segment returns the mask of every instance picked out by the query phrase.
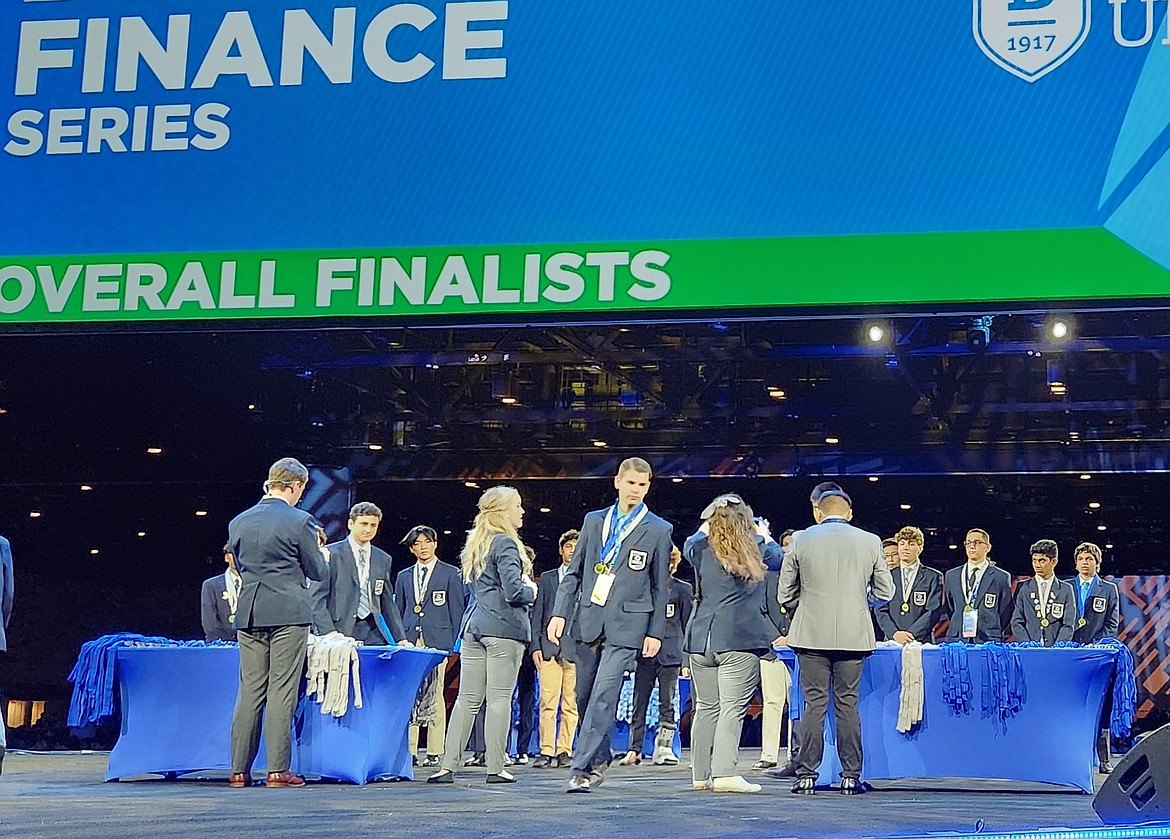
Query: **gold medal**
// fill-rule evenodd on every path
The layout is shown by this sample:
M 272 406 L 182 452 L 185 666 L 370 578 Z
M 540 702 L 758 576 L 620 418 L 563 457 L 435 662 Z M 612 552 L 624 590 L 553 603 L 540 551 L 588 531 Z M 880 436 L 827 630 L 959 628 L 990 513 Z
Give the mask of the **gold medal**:
M 1077 625 L 1078 627 L 1082 627 L 1086 626 L 1087 622 L 1085 618 L 1081 617 L 1078 621 Z
M 975 608 L 971 605 L 969 604 L 964 607 L 964 612 L 971 612 L 975 611 Z
M 595 573 L 599 575 L 605 574 L 607 571 L 607 565 L 603 562 L 599 562 L 595 564 L 594 569 Z
M 420 615 L 423 613 L 423 609 L 421 605 L 416 604 L 413 608 L 414 613 Z
M 901 607 L 901 612 L 904 613 L 908 613 L 909 611 L 909 606 L 907 603 L 903 603 Z
M 1040 623 L 1042 627 L 1048 627 L 1049 625 L 1049 620 L 1046 618 L 1042 618 L 1044 619 L 1041 619 Z

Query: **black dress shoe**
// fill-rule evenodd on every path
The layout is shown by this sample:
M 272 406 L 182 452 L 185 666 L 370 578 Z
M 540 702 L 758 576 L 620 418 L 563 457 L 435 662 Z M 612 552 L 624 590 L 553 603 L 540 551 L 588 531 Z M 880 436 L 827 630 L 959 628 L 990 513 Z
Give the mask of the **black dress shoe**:
M 568 753 L 562 752 L 557 755 L 555 759 L 556 761 L 556 765 L 560 768 L 570 768 L 572 759 Z M 550 767 L 554 764 L 550 761 Z
M 1113 772 L 1114 767 L 1111 763 L 1106 761 L 1099 764 L 1098 773 L 1101 774 L 1107 775 Z
M 786 763 L 783 767 L 772 769 L 767 769 L 763 770 L 763 774 L 770 777 L 783 779 L 796 777 L 796 766 L 792 761 Z
M 443 769 L 427 778 L 426 782 L 429 784 L 454 784 L 454 771 Z
M 805 795 L 811 795 L 815 794 L 815 783 L 816 779 L 812 777 L 802 777 L 795 781 L 791 789 L 792 794 Z
M 855 778 L 847 777 L 842 779 L 839 792 L 843 795 L 859 795 L 871 791 L 869 785 Z
M 505 770 L 497 774 L 488 774 L 486 777 L 486 783 L 491 784 L 509 784 L 516 783 L 516 778 Z
M 777 768 L 777 762 L 763 759 L 761 759 L 752 766 L 753 770 L 769 770 Z
M 530 767 L 534 768 L 549 768 L 557 765 L 556 758 L 551 756 L 541 754 L 531 761 Z

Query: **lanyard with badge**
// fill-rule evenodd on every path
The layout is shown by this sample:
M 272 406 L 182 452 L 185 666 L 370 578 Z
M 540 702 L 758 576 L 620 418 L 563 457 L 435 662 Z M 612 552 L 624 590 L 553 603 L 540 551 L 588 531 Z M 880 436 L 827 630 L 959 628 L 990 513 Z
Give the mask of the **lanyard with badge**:
M 915 576 L 912 568 L 904 566 L 901 570 L 902 578 L 902 601 L 901 610 L 902 614 L 907 614 L 910 610 L 909 602 L 911 594 L 910 590 L 914 581 Z
M 608 511 L 603 527 L 603 545 L 600 561 L 595 564 L 594 569 L 597 576 L 590 598 L 592 604 L 602 606 L 606 604 L 616 576 L 614 569 L 623 539 L 638 526 L 648 511 L 644 501 L 624 516 L 619 515 L 617 503 Z
M 962 638 L 975 638 L 977 633 L 978 613 L 976 607 L 978 584 L 978 570 L 973 570 L 968 574 L 964 576 L 965 604 L 962 619 Z
M 1049 601 L 1052 591 L 1050 582 L 1046 593 L 1041 587 L 1041 583 L 1037 580 L 1038 601 L 1036 604 L 1037 614 L 1041 627 L 1046 628 L 1051 624 L 1047 616 L 1048 612 Z

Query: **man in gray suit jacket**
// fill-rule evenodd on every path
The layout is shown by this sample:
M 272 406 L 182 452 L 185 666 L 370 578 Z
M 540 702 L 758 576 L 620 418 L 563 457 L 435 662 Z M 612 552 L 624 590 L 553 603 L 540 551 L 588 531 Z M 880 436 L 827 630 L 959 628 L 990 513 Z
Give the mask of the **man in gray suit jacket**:
M 619 496 L 614 506 L 587 514 L 571 562 L 557 590 L 553 615 L 547 627 L 547 637 L 559 645 L 568 617 L 576 613 L 575 656 L 577 668 L 577 702 L 581 720 L 576 747 L 572 759 L 569 792 L 590 792 L 602 783 L 612 758 L 611 740 L 624 673 L 634 670 L 638 653 L 651 658 L 658 654 L 665 633 L 666 607 L 670 592 L 669 571 L 672 526 L 646 509 L 644 502 L 652 476 L 650 464 L 641 458 L 624 459 L 613 482 Z
M 328 545 L 329 569 L 326 579 L 320 584 L 312 587 L 314 603 L 314 630 L 318 636 L 338 632 L 369 645 L 380 645 L 405 643 L 406 632 L 393 597 L 394 584 L 391 575 L 391 556 L 372 544 L 382 518 L 382 511 L 372 502 L 359 502 L 351 508 L 347 522 L 349 536 L 345 539 Z
M 875 637 L 867 597 L 887 602 L 895 592 L 879 537 L 851 526 L 852 501 L 843 490 L 830 490 L 821 495 L 813 510 L 817 524 L 794 535 L 782 567 L 777 598 L 781 604 L 801 603 L 792 621 L 787 643 L 797 654 L 805 706 L 800 729 L 800 751 L 797 760 L 797 779 L 791 791 L 800 794 L 812 794 L 823 754 L 824 721 L 831 686 L 836 712 L 838 754 L 842 765 L 841 793 L 853 795 L 866 791 L 859 779 L 862 766 L 862 750 L 858 695 L 864 659 L 875 649 Z
M 268 758 L 267 787 L 302 787 L 305 780 L 289 771 L 291 760 L 291 725 L 305 662 L 308 631 L 312 621 L 312 608 L 305 579 L 321 581 L 328 573 L 314 521 L 308 513 L 296 508 L 308 483 L 308 468 L 291 457 L 273 463 L 264 486 L 265 495 L 258 504 L 240 514 L 229 525 L 229 545 L 241 575 L 242 585 L 236 609 L 236 623 L 240 662 L 240 685 L 231 729 L 231 787 L 251 786 L 251 768 L 258 751 L 262 711 Z
M 0 652 L 7 652 L 7 630 L 12 609 L 14 589 L 12 554 L 9 541 L 0 535 Z M 2 771 L 3 760 L 6 749 L 6 733 L 3 713 L 0 713 L 0 771 Z M 0 712 L 5 711 L 4 706 L 0 702 Z

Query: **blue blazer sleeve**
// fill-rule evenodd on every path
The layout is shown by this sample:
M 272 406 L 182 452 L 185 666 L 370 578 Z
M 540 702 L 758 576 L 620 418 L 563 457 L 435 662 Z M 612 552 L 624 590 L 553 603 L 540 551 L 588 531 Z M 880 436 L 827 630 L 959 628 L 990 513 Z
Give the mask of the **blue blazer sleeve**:
M 215 578 L 211 578 L 203 582 L 201 592 L 201 622 L 206 642 L 214 639 L 216 625 L 217 597 Z
M 501 590 L 506 601 L 512 605 L 527 605 L 535 601 L 535 594 L 524 582 L 522 576 L 522 567 L 518 547 L 513 539 L 496 537 L 492 545 L 492 558 L 496 564 L 500 580 Z
M 320 550 L 317 537 L 317 532 L 310 518 L 306 517 L 301 523 L 298 544 L 298 553 L 300 566 L 306 577 L 311 580 L 320 581 L 326 579 L 328 572 L 328 566 L 325 562 Z
M 10 544 L 6 539 L 0 538 L 0 588 L 0 616 L 4 630 L 6 631 L 11 617 L 14 599 L 14 574 L 13 561 Z M 1114 611 L 1116 611 L 1116 598 L 1114 598 Z

